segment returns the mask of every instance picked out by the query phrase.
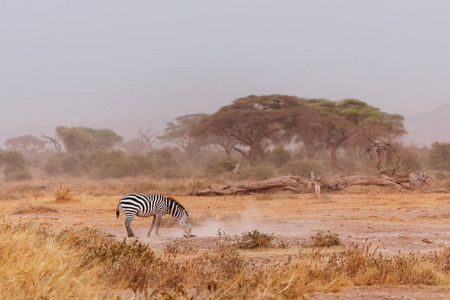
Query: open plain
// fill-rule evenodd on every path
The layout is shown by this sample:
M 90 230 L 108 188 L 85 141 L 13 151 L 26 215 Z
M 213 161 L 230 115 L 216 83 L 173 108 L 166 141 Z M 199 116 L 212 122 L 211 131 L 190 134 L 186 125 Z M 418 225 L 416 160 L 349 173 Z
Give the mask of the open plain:
M 277 241 L 283 242 L 287 247 L 255 251 L 241 250 L 243 256 L 264 263 L 297 253 L 311 246 L 312 237 L 320 231 L 333 233 L 338 235 L 344 246 L 356 245 L 367 246 L 386 255 L 438 252 L 450 246 L 450 195 L 384 191 L 377 190 L 353 191 L 315 196 L 307 194 L 301 195 L 288 193 L 211 197 L 196 197 L 172 194 L 189 212 L 194 237 L 182 240 L 183 230 L 168 216 L 164 216 L 160 231 L 160 236 L 146 236 L 151 220 L 136 217 L 131 224 L 137 237 L 127 239 L 123 214 L 116 220 L 115 210 L 121 194 L 117 192 L 104 193 L 100 191 L 84 190 L 75 188 L 69 201 L 56 201 L 52 191 L 38 191 L 19 194 L 10 194 L 9 199 L 0 200 L 0 209 L 5 220 L 14 223 L 28 222 L 55 233 L 65 229 L 83 228 L 87 227 L 98 229 L 119 241 L 126 240 L 130 242 L 138 241 L 147 245 L 162 256 L 167 254 L 167 247 L 178 241 L 188 241 L 190 246 L 198 249 L 193 256 L 201 255 L 202 251 L 215 248 L 220 231 L 233 237 L 255 230 L 263 233 L 274 234 Z M 401 298 L 431 299 L 438 298 L 444 299 L 450 296 L 450 288 L 447 283 L 442 286 L 411 285 L 401 286 L 345 286 L 308 294 L 308 297 L 323 299 L 338 299 L 355 298 L 368 299 Z M 327 251 L 339 251 L 340 247 L 331 247 L 336 249 Z

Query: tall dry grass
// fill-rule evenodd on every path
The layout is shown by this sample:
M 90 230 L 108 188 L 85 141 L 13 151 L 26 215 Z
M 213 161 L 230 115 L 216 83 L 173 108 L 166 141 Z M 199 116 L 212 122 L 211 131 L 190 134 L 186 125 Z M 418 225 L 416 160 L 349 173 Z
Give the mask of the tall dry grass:
M 450 248 L 445 248 L 441 251 L 427 254 L 412 253 L 390 256 L 382 254 L 368 245 L 362 247 L 352 246 L 329 252 L 320 248 L 302 248 L 297 255 L 286 255 L 267 261 L 258 261 L 242 256 L 238 243 L 225 235 L 219 236 L 216 248 L 200 252 L 190 247 L 186 258 L 181 251 L 173 255 L 159 255 L 146 246 L 138 243 L 117 242 L 99 231 L 86 228 L 51 233 L 27 224 L 12 225 L 4 220 L 0 224 L 0 279 L 2 283 L 0 298 L 28 299 L 51 298 L 59 299 L 74 298 L 91 299 L 119 295 L 126 289 L 131 289 L 135 292 L 150 298 L 177 298 L 191 296 L 198 298 L 262 298 L 266 299 L 285 298 L 300 298 L 316 291 L 336 291 L 346 286 L 391 285 L 450 285 Z M 175 251 L 168 248 L 165 254 Z
M 62 243 L 58 241 L 57 237 L 28 224 L 13 225 L 3 220 L 0 225 L 0 279 L 2 286 L 0 290 L 0 299 L 63 299 L 72 298 L 85 299 L 97 297 L 98 293 L 105 290 L 106 285 L 100 276 L 100 270 L 96 268 L 84 268 L 80 258 L 83 254 L 81 249 L 71 249 Z

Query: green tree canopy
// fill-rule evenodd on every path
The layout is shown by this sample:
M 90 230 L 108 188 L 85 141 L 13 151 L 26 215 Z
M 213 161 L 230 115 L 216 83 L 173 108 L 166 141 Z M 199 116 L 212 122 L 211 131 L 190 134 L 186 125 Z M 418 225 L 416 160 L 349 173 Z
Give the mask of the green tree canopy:
M 121 143 L 123 138 L 110 129 L 97 129 L 82 127 L 72 127 L 70 128 L 62 126 L 58 126 L 56 130 L 57 137 L 61 140 L 68 152 L 77 152 L 101 150 L 107 150 L 113 148 L 116 144 Z
M 227 153 L 229 154 L 231 148 L 242 154 L 245 159 L 247 159 L 250 165 L 255 165 L 264 157 L 269 141 L 275 141 L 280 139 L 282 126 L 280 121 L 285 118 L 288 110 L 299 105 L 300 98 L 282 95 L 256 96 L 252 95 L 247 97 L 235 100 L 231 105 L 225 106 L 212 115 L 204 116 L 194 130 L 193 135 L 197 137 L 206 137 L 212 135 L 221 137 L 224 142 Z
M 364 102 L 356 99 L 346 99 L 336 102 L 324 99 L 309 99 L 308 104 L 328 114 L 329 117 L 325 119 L 326 123 L 323 123 L 325 130 L 321 132 L 320 138 L 324 144 L 331 153 L 331 161 L 333 165 L 337 166 L 337 150 L 345 145 L 353 137 L 357 137 L 356 141 L 364 141 L 368 138 L 375 143 L 377 139 L 390 138 L 402 135 L 406 133 L 403 123 L 404 118 L 397 114 L 390 114 L 383 112 L 378 108 L 371 106 Z M 364 133 L 366 135 L 356 135 Z
M 36 151 L 42 150 L 45 146 L 45 141 L 42 140 L 31 135 L 23 135 L 25 136 L 21 136 L 7 139 L 4 144 L 9 148 L 7 149 L 16 150 L 21 150 L 27 152 L 27 151 L 38 150 Z

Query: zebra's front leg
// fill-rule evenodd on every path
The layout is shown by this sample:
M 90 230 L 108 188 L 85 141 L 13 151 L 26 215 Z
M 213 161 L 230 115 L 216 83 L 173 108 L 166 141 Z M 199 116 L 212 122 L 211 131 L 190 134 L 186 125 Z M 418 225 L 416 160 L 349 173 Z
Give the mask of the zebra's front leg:
M 159 236 L 159 228 L 162 215 L 162 213 L 157 213 L 156 216 L 156 230 L 155 235 L 158 236 Z
M 153 220 L 149 231 L 148 232 L 147 236 L 150 237 L 150 235 L 153 229 L 156 222 L 156 215 L 154 215 L 153 218 Z
M 133 218 L 133 216 L 129 217 L 130 216 L 127 216 L 125 222 L 126 229 L 127 231 L 128 237 L 135 237 L 135 235 L 130 225 Z

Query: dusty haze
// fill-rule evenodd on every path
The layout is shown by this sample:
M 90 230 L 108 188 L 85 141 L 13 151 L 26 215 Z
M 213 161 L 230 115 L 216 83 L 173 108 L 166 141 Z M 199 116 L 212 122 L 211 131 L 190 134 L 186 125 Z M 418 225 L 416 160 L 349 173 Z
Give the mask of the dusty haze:
M 42 133 L 53 136 L 56 125 L 112 128 L 127 140 L 134 138 L 137 132 L 151 124 L 156 131 L 163 131 L 165 123 L 177 116 L 192 113 L 211 113 L 239 97 L 276 93 L 311 98 L 319 97 L 334 100 L 357 98 L 390 113 L 399 113 L 408 117 L 432 110 L 450 102 L 448 83 L 450 76 L 450 40 L 445 37 L 450 26 L 450 2 L 446 1 L 281 1 L 132 1 L 7 1 L 0 2 L 0 62 L 0 103 L 2 114 L 0 121 L 0 147 L 6 138 L 29 134 L 38 136 Z

